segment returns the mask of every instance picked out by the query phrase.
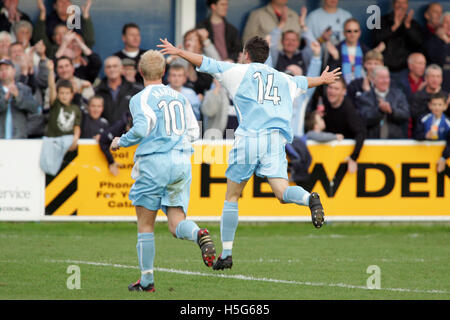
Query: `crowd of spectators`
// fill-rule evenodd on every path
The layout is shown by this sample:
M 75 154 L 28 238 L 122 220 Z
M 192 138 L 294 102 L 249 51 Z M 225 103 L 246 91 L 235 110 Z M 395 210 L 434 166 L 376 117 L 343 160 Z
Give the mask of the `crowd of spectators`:
M 270 56 L 266 64 L 292 76 L 302 75 L 317 76 L 328 66 L 332 69 L 340 67 L 344 73 L 340 82 L 311 91 L 294 102 L 292 125 L 295 137 L 320 141 L 355 139 L 356 143 L 353 151 L 346 159 L 350 173 L 356 171 L 358 158 L 365 139 L 388 139 L 447 140 L 447 145 L 438 164 L 438 171 L 445 171 L 445 161 L 450 153 L 450 109 L 448 109 L 450 84 L 450 12 L 444 13 L 440 3 L 434 2 L 426 5 L 424 26 L 414 19 L 414 11 L 409 8 L 408 0 L 392 0 L 392 12 L 381 17 L 381 28 L 370 31 L 370 44 L 361 41 L 362 27 L 366 23 L 352 17 L 351 13 L 339 7 L 339 0 L 323 0 L 319 8 L 310 12 L 303 6 L 299 13 L 289 8 L 287 0 L 271 0 L 267 5 L 250 12 L 241 37 L 239 31 L 227 20 L 228 0 L 206 0 L 209 16 L 184 34 L 182 46 L 187 50 L 225 61 L 239 62 L 244 42 L 254 36 L 266 37 L 270 45 Z M 130 125 L 128 106 L 130 98 L 143 88 L 143 81 L 138 69 L 139 57 L 146 51 L 141 45 L 141 31 L 139 26 L 131 21 L 122 27 L 123 48 L 103 60 L 92 48 L 95 43 L 95 33 L 90 12 L 93 0 L 86 0 L 81 11 L 82 28 L 71 30 L 67 27 L 69 0 L 55 0 L 50 13 L 42 0 L 35 0 L 40 13 L 34 23 L 28 15 L 18 9 L 18 0 L 3 0 L 0 10 L 0 138 L 5 139 L 73 136 L 67 151 L 75 150 L 78 138 L 94 138 L 100 143 L 109 163 L 111 173 L 117 174 L 118 168 L 106 146 L 112 133 L 126 132 Z M 185 95 L 190 102 L 197 120 L 202 122 L 202 136 L 207 139 L 233 138 L 228 129 L 236 129 L 238 121 L 233 104 L 227 93 L 212 76 L 197 71 L 194 66 L 179 58 L 168 56 L 164 83 Z M 104 77 L 99 77 L 103 67 Z

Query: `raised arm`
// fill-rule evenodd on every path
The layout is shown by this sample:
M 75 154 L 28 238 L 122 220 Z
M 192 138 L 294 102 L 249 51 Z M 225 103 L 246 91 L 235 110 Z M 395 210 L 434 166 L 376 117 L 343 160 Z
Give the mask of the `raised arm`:
M 178 56 L 184 59 L 193 64 L 197 67 L 201 66 L 203 60 L 203 56 L 198 54 L 181 49 L 174 46 L 165 38 L 166 39 L 161 39 L 159 40 L 163 43 L 156 46 L 163 49 L 160 50 L 162 54 L 165 54 Z
M 308 83 L 308 88 L 316 87 L 322 85 L 326 85 L 331 84 L 337 81 L 342 73 L 343 72 L 339 72 L 340 68 L 340 67 L 337 68 L 330 72 L 328 72 L 329 68 L 329 66 L 327 66 L 323 72 L 320 77 L 307 77 Z
M 57 93 L 56 88 L 54 70 L 54 63 L 52 60 L 48 60 L 47 62 L 48 74 L 48 82 L 49 96 L 49 100 L 50 106 L 53 104 L 57 97 Z

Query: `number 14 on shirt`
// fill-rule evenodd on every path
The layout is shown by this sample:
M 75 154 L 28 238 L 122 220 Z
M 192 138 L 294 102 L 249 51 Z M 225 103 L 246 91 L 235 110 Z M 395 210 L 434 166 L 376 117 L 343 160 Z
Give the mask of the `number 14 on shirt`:
M 279 105 L 281 99 L 279 95 L 278 97 L 278 87 L 273 87 L 273 82 L 274 74 L 268 74 L 267 77 L 267 82 L 265 90 L 264 89 L 264 83 L 262 74 L 258 71 L 253 74 L 253 78 L 258 80 L 258 103 L 263 104 L 264 100 L 271 101 L 272 101 L 274 105 Z M 269 95 L 272 91 L 273 88 L 273 95 Z

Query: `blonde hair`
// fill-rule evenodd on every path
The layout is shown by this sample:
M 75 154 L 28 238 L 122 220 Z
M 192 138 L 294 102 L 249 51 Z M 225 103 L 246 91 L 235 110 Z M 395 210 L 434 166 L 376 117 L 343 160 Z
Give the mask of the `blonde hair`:
M 370 50 L 365 54 L 363 59 L 364 61 L 365 62 L 369 60 L 377 60 L 384 64 L 384 59 L 383 54 L 376 50 Z
M 139 64 L 139 68 L 144 78 L 149 81 L 161 79 L 164 73 L 165 69 L 165 60 L 163 55 L 159 51 L 155 50 L 149 50 L 143 54 L 140 59 Z

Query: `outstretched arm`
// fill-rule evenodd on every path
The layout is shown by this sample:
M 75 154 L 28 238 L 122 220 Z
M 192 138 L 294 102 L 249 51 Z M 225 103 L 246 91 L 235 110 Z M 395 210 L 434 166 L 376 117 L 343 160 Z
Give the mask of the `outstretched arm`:
M 328 72 L 329 68 L 329 66 L 327 66 L 323 72 L 320 77 L 307 77 L 308 83 L 308 88 L 317 87 L 317 86 L 331 84 L 337 81 L 342 73 L 343 72 L 339 72 L 340 68 L 340 67 L 337 68 L 330 72 Z
M 159 50 L 163 54 L 173 55 L 178 56 L 184 59 L 193 64 L 197 67 L 201 66 L 203 60 L 203 56 L 198 54 L 181 49 L 174 46 L 165 38 L 166 39 L 161 39 L 159 40 L 163 43 L 156 46 L 163 49 Z

